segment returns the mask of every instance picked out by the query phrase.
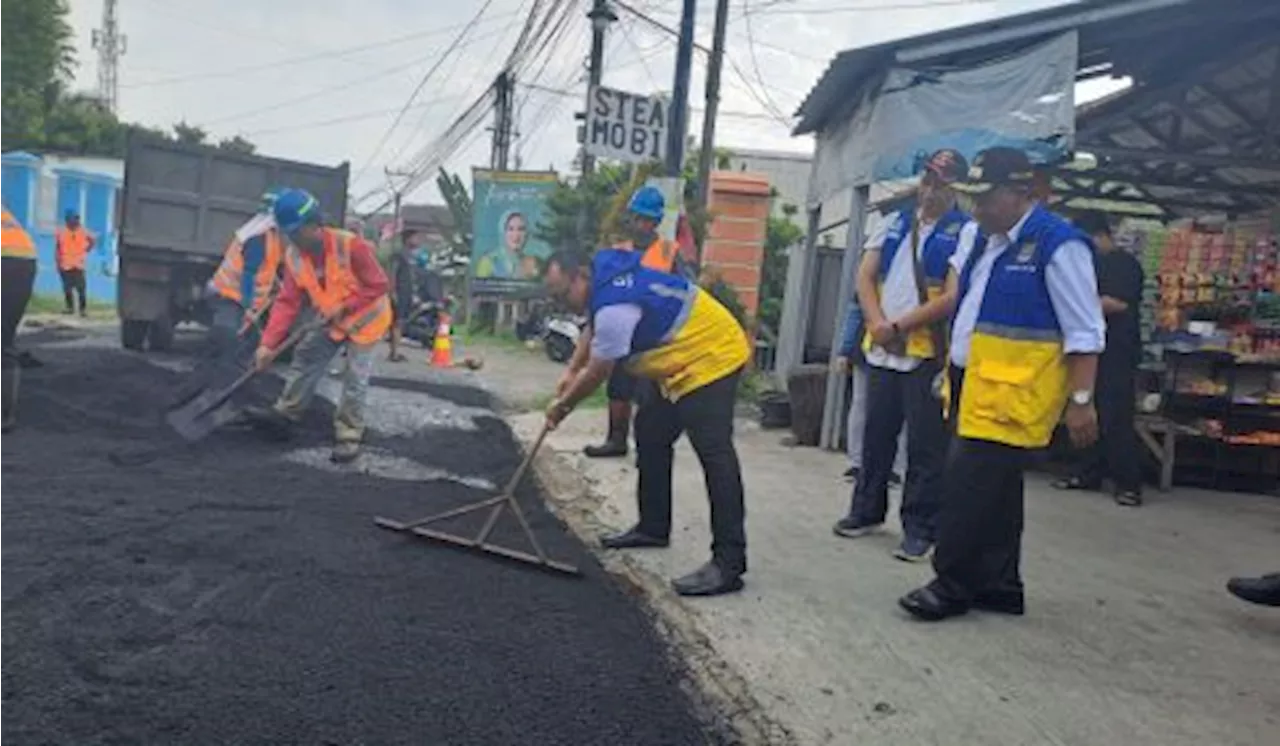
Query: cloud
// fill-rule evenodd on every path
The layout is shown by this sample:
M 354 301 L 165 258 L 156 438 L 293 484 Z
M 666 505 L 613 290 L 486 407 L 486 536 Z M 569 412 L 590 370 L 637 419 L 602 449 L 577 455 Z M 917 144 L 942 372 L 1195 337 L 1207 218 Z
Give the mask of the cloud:
M 216 138 L 244 134 L 268 155 L 331 164 L 349 161 L 360 178 L 351 188 L 357 195 L 386 183 L 383 168 L 404 165 L 494 80 L 528 12 L 529 0 L 495 0 L 464 46 L 440 68 L 375 160 L 369 159 L 414 86 L 481 5 L 480 1 L 419 3 L 412 0 L 274 0 L 220 0 L 215 4 L 190 0 L 136 0 L 120 4 L 119 22 L 129 44 L 120 64 L 120 115 L 126 119 L 163 127 L 181 120 L 207 128 Z M 927 8 L 887 9 L 812 15 L 787 10 L 904 5 L 902 0 L 804 0 L 790 3 L 771 0 L 733 0 L 717 138 L 722 145 L 808 151 L 812 142 L 790 137 L 787 125 L 770 117 L 773 106 L 789 117 L 838 50 L 1056 3 L 1052 0 L 1003 0 Z M 606 45 L 605 85 L 643 92 L 670 88 L 676 48 L 670 36 L 620 10 Z M 525 168 L 570 170 L 576 150 L 574 113 L 582 106 L 576 98 L 521 86 L 517 151 Z M 576 12 L 561 42 L 550 49 L 547 62 L 526 72 L 524 81 L 585 96 L 584 62 L 589 40 L 589 23 Z M 80 62 L 76 85 L 89 90 L 96 86 L 97 65 L 90 34 L 100 23 L 102 0 L 70 0 Z M 482 131 L 446 165 L 460 171 L 488 164 L 489 134 Z M 696 52 L 691 94 L 690 134 L 700 133 L 705 56 Z M 666 24 L 676 26 L 679 3 L 673 0 L 630 0 Z M 698 37 L 709 46 L 714 1 L 704 0 L 698 6 Z M 396 39 L 400 41 L 332 57 L 322 53 Z M 437 198 L 431 183 L 411 198 L 417 201 Z M 749 41 L 743 7 L 755 12 Z M 309 54 L 315 59 L 280 64 Z

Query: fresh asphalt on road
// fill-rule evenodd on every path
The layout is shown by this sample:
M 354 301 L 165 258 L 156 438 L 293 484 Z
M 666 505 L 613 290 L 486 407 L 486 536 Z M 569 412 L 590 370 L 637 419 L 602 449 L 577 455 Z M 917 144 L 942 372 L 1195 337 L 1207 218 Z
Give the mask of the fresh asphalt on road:
M 676 668 L 640 607 L 597 568 L 584 548 L 543 509 L 535 487 L 525 484 L 518 493 L 550 553 L 583 565 L 585 578 L 558 577 L 410 539 L 373 527 L 374 514 L 406 518 L 444 510 L 487 493 L 446 478 L 426 482 L 326 470 L 283 458 L 286 451 L 328 446 L 329 414 L 320 404 L 289 445 L 266 443 L 247 431 L 221 431 L 197 448 L 130 469 L 113 466 L 108 453 L 150 449 L 174 441 L 160 423 L 166 394 L 177 386 L 180 375 L 107 345 L 51 342 L 47 332 L 25 340 L 47 367 L 24 372 L 19 429 L 3 438 L 3 741 L 7 744 L 409 744 L 675 746 L 708 742 Z M 502 483 L 519 459 L 509 428 L 496 417 L 478 417 L 472 430 L 430 426 L 397 435 L 371 434 L 371 446 L 388 459 Z M 483 392 L 462 386 L 416 382 L 403 385 L 443 407 L 493 407 Z M 276 380 L 255 393 L 267 397 Z

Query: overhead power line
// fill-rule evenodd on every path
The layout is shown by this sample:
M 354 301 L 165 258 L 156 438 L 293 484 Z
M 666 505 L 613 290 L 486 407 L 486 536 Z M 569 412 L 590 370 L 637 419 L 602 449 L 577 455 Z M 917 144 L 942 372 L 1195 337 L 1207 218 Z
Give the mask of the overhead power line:
M 336 92 L 366 85 L 374 81 L 411 69 L 436 58 L 437 52 L 401 64 L 379 70 L 371 74 L 336 85 L 327 85 L 285 100 L 262 106 L 207 120 L 202 124 L 209 125 L 243 119 L 282 109 L 315 99 L 328 96 Z M 466 47 L 499 34 L 501 30 L 472 37 L 458 47 Z
M 223 70 L 145 80 L 121 85 L 122 88 L 143 88 L 167 86 L 220 78 L 231 78 L 249 74 L 259 76 L 268 71 L 316 62 L 343 58 L 373 50 L 386 48 L 441 35 L 468 25 L 463 23 L 398 36 L 367 43 L 254 64 L 237 66 Z M 491 17 L 481 23 L 491 22 L 515 16 L 518 12 L 510 12 Z
M 244 137 L 259 137 L 265 135 L 287 132 L 304 131 L 323 128 L 336 125 L 379 118 L 401 111 L 403 107 L 396 107 L 372 112 L 367 112 L 324 120 L 306 122 L 298 124 L 254 130 L 236 133 Z M 416 103 L 411 108 L 415 110 L 420 109 L 428 109 L 442 102 L 457 100 L 461 96 L 453 95 L 433 98 Z
M 486 0 L 467 25 L 462 29 L 442 55 L 422 77 L 407 99 L 401 110 L 380 140 L 367 160 L 365 165 L 357 174 L 353 180 L 357 181 L 367 171 L 368 167 L 381 152 L 421 91 L 441 66 L 459 47 L 467 35 L 480 20 L 491 5 L 493 0 Z

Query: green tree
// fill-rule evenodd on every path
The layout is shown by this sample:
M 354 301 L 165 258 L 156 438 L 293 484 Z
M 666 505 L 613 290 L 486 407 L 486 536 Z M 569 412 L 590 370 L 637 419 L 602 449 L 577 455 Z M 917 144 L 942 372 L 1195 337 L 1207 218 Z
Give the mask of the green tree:
M 469 263 L 472 245 L 473 205 L 472 199 L 460 177 L 441 168 L 437 177 L 437 185 L 453 219 L 452 229 L 444 237 L 446 242 L 437 256 L 433 256 L 433 264 L 442 268 L 453 268 L 465 266 Z
M 3 108 L 2 134 L 6 149 L 30 149 L 39 147 L 43 140 L 47 117 L 62 95 L 64 86 L 71 78 L 75 65 L 72 27 L 67 21 L 68 7 L 65 0 L 3 0 L 0 7 L 0 104 Z
M 182 144 L 194 144 L 201 145 L 206 144 L 208 136 L 207 131 L 198 126 L 192 125 L 183 120 L 173 125 L 172 130 L 172 139 Z
M 804 231 L 792 220 L 799 210 L 795 205 L 786 204 L 782 206 L 783 217 L 770 216 L 767 221 L 763 265 L 761 271 L 760 302 L 758 315 L 761 324 L 776 331 L 780 322 L 788 261 L 788 250 L 799 243 L 804 236 Z
M 234 137 L 221 139 L 217 144 L 217 148 L 221 150 L 230 151 L 248 155 L 253 155 L 256 151 L 256 146 L 251 142 L 239 135 L 232 136 Z

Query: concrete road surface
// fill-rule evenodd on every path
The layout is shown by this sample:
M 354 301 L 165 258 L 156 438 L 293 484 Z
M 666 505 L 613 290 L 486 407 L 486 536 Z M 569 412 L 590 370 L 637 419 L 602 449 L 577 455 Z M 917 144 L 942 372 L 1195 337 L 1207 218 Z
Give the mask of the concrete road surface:
M 484 391 L 446 381 L 403 381 L 387 366 L 372 398 L 369 452 L 352 467 L 335 468 L 326 461 L 330 427 L 321 405 L 289 445 L 267 444 L 248 431 L 221 432 L 199 447 L 131 469 L 108 464 L 110 451 L 141 451 L 173 442 L 159 422 L 163 396 L 177 383 L 181 357 L 154 358 L 118 351 L 108 329 L 81 341 L 53 331 L 23 340 L 48 364 L 23 379 L 19 429 L 3 439 L 3 739 L 5 744 L 410 744 L 674 746 L 712 741 L 681 673 L 641 609 L 544 508 L 533 486 L 519 490 L 535 528 L 551 553 L 584 566 L 583 580 L 553 576 L 404 538 L 371 525 L 374 514 L 410 519 L 476 499 L 507 477 L 518 459 L 517 447 Z M 256 390 L 265 401 L 278 380 Z

